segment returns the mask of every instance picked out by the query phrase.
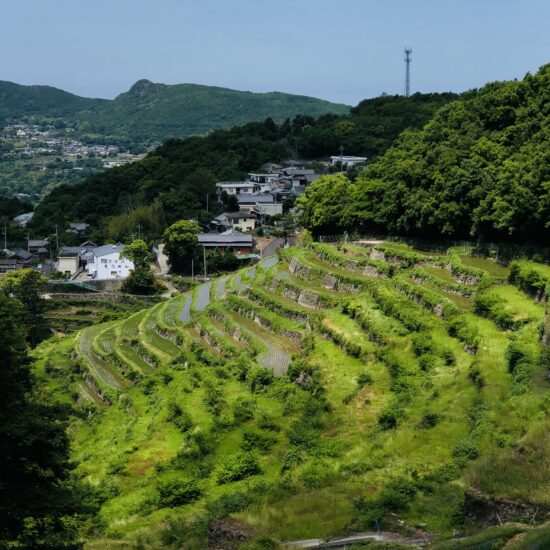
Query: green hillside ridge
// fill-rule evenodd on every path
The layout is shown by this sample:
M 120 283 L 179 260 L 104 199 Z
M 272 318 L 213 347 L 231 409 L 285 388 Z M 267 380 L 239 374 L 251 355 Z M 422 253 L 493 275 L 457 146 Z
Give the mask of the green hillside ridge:
M 375 158 L 384 153 L 404 128 L 419 127 L 427 122 L 438 108 L 457 97 L 453 94 L 416 94 L 410 97 L 388 96 L 363 101 L 347 115 L 325 115 L 318 118 L 300 116 L 287 119 L 281 124 L 275 124 L 272 119 L 234 127 L 229 130 L 217 130 L 206 136 L 170 141 L 149 154 L 141 161 L 94 176 L 75 186 L 62 186 L 54 190 L 38 205 L 32 226 L 36 233 L 47 235 L 55 225 L 81 219 L 104 231 L 98 238 L 124 239 L 140 223 L 150 238 L 160 235 L 164 227 L 183 217 L 197 217 L 209 221 L 209 215 L 206 211 L 206 195 L 214 196 L 216 180 L 239 180 L 266 162 L 277 162 L 297 155 L 312 158 L 321 158 L 337 153 L 341 144 L 347 153 Z
M 196 84 L 183 84 L 169 85 L 153 83 L 147 80 L 139 80 L 128 91 L 117 96 L 114 100 L 85 98 L 48 86 L 24 86 L 0 80 L 0 123 L 11 119 L 16 120 L 30 116 L 49 118 L 64 118 L 67 123 L 76 126 L 77 135 L 89 140 L 102 140 L 109 143 L 136 144 L 150 144 L 162 142 L 170 137 L 182 137 L 204 134 L 218 128 L 224 128 L 270 117 L 279 122 L 300 114 L 315 117 L 328 113 L 345 114 L 351 107 L 311 97 L 279 92 L 257 93 Z
M 490 259 L 479 259 L 455 251 L 427 254 L 401 244 L 317 244 L 283 250 L 277 261 L 270 259 L 118 321 L 83 329 L 74 337 L 48 340 L 34 352 L 36 373 L 59 402 L 76 398 L 82 414 L 75 414 L 69 430 L 76 476 L 89 481 L 99 491 L 101 508 L 97 517 L 82 533 L 89 548 L 206 548 L 224 542 L 236 548 L 257 536 L 265 539 L 245 548 L 276 548 L 278 541 L 330 537 L 377 529 L 400 533 L 405 547 L 417 539 L 430 541 L 429 548 L 479 548 L 515 539 L 511 548 L 548 541 L 548 528 L 536 526 L 550 514 L 550 479 L 547 438 L 550 395 L 546 378 L 548 366 L 548 323 L 544 300 L 550 288 L 547 266 L 521 260 L 507 270 Z
M 478 239 L 492 241 L 548 244 L 550 237 L 550 188 L 549 184 L 550 118 L 549 113 L 550 65 L 545 65 L 535 74 L 527 74 L 523 80 L 490 83 L 474 93 L 466 93 L 458 100 L 444 105 L 422 129 L 404 131 L 389 150 L 375 162 L 370 164 L 345 192 L 351 198 L 327 215 L 327 190 L 311 186 L 311 201 L 301 203 L 306 212 L 306 224 L 316 233 L 335 234 L 345 230 L 368 231 L 436 239 Z

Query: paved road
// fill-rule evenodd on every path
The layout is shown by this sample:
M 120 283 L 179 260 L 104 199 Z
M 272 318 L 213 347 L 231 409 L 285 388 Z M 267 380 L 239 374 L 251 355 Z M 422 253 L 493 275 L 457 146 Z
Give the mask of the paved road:
M 209 282 L 201 285 L 198 289 L 197 295 L 196 306 L 196 311 L 203 311 L 210 303 L 210 293 L 211 283 Z
M 276 238 L 265 247 L 262 252 L 262 256 L 266 257 L 267 256 L 271 256 L 275 254 L 278 248 L 282 247 L 284 244 L 284 239 L 280 238 Z
M 186 322 L 190 320 L 190 313 L 192 300 L 192 296 L 191 293 L 187 295 L 185 302 L 180 315 L 180 320 L 184 322 Z
M 396 543 L 413 547 L 424 547 L 427 543 L 427 539 L 416 537 L 403 537 L 395 533 L 383 532 L 378 533 L 365 533 L 337 539 L 333 539 L 329 541 L 325 541 L 321 539 L 312 539 L 288 542 L 284 546 L 288 548 L 300 548 L 304 549 L 313 548 L 320 548 L 324 549 L 331 548 L 346 548 L 354 544 L 368 541 L 377 542 L 383 541 Z

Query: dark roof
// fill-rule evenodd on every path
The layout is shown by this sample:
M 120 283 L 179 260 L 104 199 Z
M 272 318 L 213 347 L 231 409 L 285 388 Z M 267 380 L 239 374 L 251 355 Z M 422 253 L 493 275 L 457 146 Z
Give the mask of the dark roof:
M 43 247 L 48 245 L 49 243 L 49 241 L 41 239 L 36 239 L 34 240 L 28 240 L 28 246 L 31 247 Z
M 272 194 L 268 193 L 261 193 L 253 194 L 247 193 L 243 193 L 238 196 L 238 202 L 244 204 L 251 204 L 260 203 L 267 204 L 275 202 L 275 198 Z
M 72 257 L 79 256 L 84 250 L 79 247 L 61 247 L 58 253 L 58 257 Z
M 238 246 L 244 246 L 251 247 L 253 243 L 252 236 L 233 230 L 229 230 L 222 233 L 217 233 L 199 234 L 197 237 L 199 244 L 206 247 L 211 246 L 222 246 L 224 245 L 229 246 L 233 245 Z
M 33 255 L 29 252 L 27 250 L 21 249 L 17 249 L 10 254 L 8 255 L 8 259 L 17 258 L 24 260 L 28 260 L 32 259 Z
M 243 219 L 241 218 L 248 219 L 254 219 L 257 217 L 252 214 L 248 212 L 231 212 L 229 213 L 225 213 L 224 215 L 229 219 Z

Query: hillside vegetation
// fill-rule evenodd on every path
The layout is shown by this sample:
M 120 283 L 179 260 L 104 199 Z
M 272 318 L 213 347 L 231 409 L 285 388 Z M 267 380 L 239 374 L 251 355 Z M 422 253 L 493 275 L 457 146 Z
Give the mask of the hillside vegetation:
M 499 548 L 514 536 L 515 549 L 522 539 L 543 549 L 549 530 L 532 528 L 550 512 L 550 485 L 548 433 L 550 402 L 547 379 L 550 331 L 544 304 L 550 289 L 549 267 L 523 260 L 506 269 L 491 260 L 471 257 L 465 249 L 442 253 L 418 251 L 401 244 L 344 243 L 334 246 L 306 242 L 256 266 L 206 283 L 192 291 L 120 320 L 92 326 L 71 337 L 49 340 L 35 351 L 37 373 L 60 402 L 77 398 L 83 414 L 76 415 L 69 430 L 76 475 L 94 484 L 102 509 L 84 532 L 90 548 L 204 548 L 222 543 L 236 548 L 254 537 L 265 537 L 245 548 L 276 548 L 279 541 L 330 537 L 356 531 L 398 531 L 403 541 L 428 540 L 432 548 Z M 491 523 L 498 527 L 477 533 Z
M 351 197 L 331 219 L 324 218 L 321 225 L 312 216 L 306 221 L 314 231 L 332 233 L 346 229 L 378 231 L 436 238 L 478 238 L 488 240 L 548 243 L 550 236 L 550 174 L 549 170 L 550 132 L 550 64 L 534 75 L 529 74 L 521 81 L 490 83 L 475 93 L 467 93 L 460 99 L 442 107 L 421 130 L 405 130 L 384 155 L 368 167 L 349 190 Z M 312 201 L 310 205 L 313 212 L 316 202 Z
M 362 101 L 349 115 L 326 115 L 319 118 L 300 116 L 277 125 L 271 118 L 264 121 L 235 127 L 229 130 L 216 130 L 207 136 L 170 141 L 154 151 L 141 161 L 94 176 L 76 186 L 62 186 L 52 191 L 38 207 L 33 222 L 33 229 L 39 234 L 48 234 L 56 224 L 82 220 L 102 229 L 113 238 L 122 239 L 140 223 L 149 236 L 161 235 L 163 227 L 181 218 L 206 216 L 206 195 L 210 196 L 212 207 L 216 180 L 243 179 L 249 171 L 256 170 L 265 162 L 277 162 L 293 156 L 316 158 L 338 153 L 341 144 L 347 153 L 375 157 L 383 153 L 404 128 L 423 126 L 440 106 L 455 98 L 454 94 L 416 94 L 409 98 L 394 96 Z M 123 215 L 123 222 L 108 219 Z
M 214 129 L 224 128 L 270 117 L 279 122 L 299 114 L 315 117 L 328 113 L 343 114 L 349 112 L 349 106 L 333 103 L 315 98 L 278 92 L 258 93 L 240 91 L 217 87 L 192 84 L 169 85 L 153 83 L 147 80 L 141 80 L 113 100 L 84 98 L 50 86 L 24 86 L 0 80 L 0 123 L 31 116 L 46 118 L 64 118 L 66 123 L 76 127 L 76 134 L 86 141 L 112 143 L 132 147 L 149 145 L 161 142 L 171 137 L 184 137 L 207 133 Z

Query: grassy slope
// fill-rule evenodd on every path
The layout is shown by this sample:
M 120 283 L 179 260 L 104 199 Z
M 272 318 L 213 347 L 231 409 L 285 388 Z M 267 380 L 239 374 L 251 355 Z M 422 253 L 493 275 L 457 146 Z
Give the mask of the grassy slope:
M 466 489 L 479 489 L 498 498 L 512 498 L 550 507 L 547 413 L 550 409 L 544 369 L 534 360 L 521 383 L 509 372 L 507 350 L 512 339 L 527 343 L 531 354 L 539 356 L 538 329 L 545 308 L 512 286 L 493 284 L 482 292 L 492 292 L 508 315 L 526 315 L 518 331 L 502 330 L 489 315 L 482 317 L 464 307 L 463 319 L 474 328 L 479 340 L 475 356 L 468 352 L 450 327 L 450 320 L 410 299 L 406 308 L 393 313 L 381 300 L 387 295 L 392 301 L 405 299 L 393 280 L 371 279 L 328 263 L 306 249 L 292 249 L 268 272 L 260 268 L 251 278 L 244 271 L 228 280 L 227 291 L 240 293 L 238 303 L 271 323 L 272 329 L 258 327 L 250 318 L 225 310 L 223 302 L 214 302 L 215 312 L 228 315 L 226 321 L 211 317 L 212 309 L 196 313 L 186 327 L 175 314 L 186 298 L 179 297 L 98 331 L 93 326 L 93 349 L 102 354 L 112 348 L 114 357 L 123 337 L 141 343 L 144 351 L 157 359 L 156 367 L 119 391 L 94 378 L 99 393 L 110 398 L 111 405 L 98 407 L 89 419 L 75 421 L 71 429 L 76 470 L 108 494 L 100 514 L 106 528 L 104 536 L 134 539 L 143 530 L 151 541 L 158 526 L 178 513 L 188 517 L 211 510 L 220 497 L 244 491 L 254 499 L 232 517 L 281 540 L 333 536 L 351 529 L 372 529 L 372 524 L 354 510 L 353 501 L 361 496 L 371 500 L 395 480 L 420 480 L 416 493 L 398 513 L 407 526 L 419 524 L 440 537 L 450 536 L 456 528 Z M 300 417 L 309 398 L 307 388 L 281 377 L 259 391 L 244 372 L 265 353 L 264 339 L 290 354 L 300 350 L 283 331 L 305 330 L 296 321 L 285 318 L 283 311 L 308 315 L 314 346 L 297 361 L 316 372 L 332 411 L 318 414 L 324 424 L 313 445 L 299 447 L 291 441 L 290 427 Z M 49 389 L 66 401 L 76 391 L 88 366 L 84 358 L 76 368 L 69 359 L 74 341 L 69 338 L 44 344 L 37 352 L 39 374 L 47 377 Z M 273 434 L 270 450 L 253 450 L 263 473 L 243 480 L 219 485 L 216 477 L 226 459 L 238 453 L 245 430 Z M 325 310 L 306 309 L 280 294 L 281 286 L 269 284 L 284 271 L 291 256 L 314 268 L 310 275 L 298 273 L 281 278 L 298 290 L 306 288 L 341 304 Z M 196 481 L 204 496 L 175 510 L 159 502 L 159 482 L 174 473 Z M 322 288 L 323 273 L 353 277 L 366 283 L 366 290 L 354 295 Z M 170 417 L 169 403 L 177 403 L 190 414 L 195 427 L 183 433 Z M 190 458 L 189 452 L 197 433 L 204 433 L 214 446 L 204 457 Z M 235 422 L 235 414 L 242 399 L 252 402 L 252 418 Z M 396 428 L 385 430 L 379 420 L 386 411 L 399 411 Z M 413 283 L 414 292 L 431 291 L 444 303 L 447 296 L 438 286 Z M 494 275 L 503 275 L 501 268 L 489 261 L 469 263 Z M 248 343 L 236 343 L 229 329 L 239 325 L 248 333 Z M 280 471 L 290 449 L 299 457 L 281 479 Z M 213 386 L 224 397 L 216 413 L 209 404 Z M 112 358 L 110 368 L 121 377 L 128 377 L 126 367 Z M 480 456 L 472 461 L 459 455 L 466 444 Z M 368 325 L 349 315 L 351 306 L 367 315 Z M 349 246 L 347 256 L 364 256 L 364 250 Z M 446 280 L 438 265 L 422 266 Z M 421 334 L 410 328 L 411 318 L 425 328 Z M 267 415 L 276 428 L 269 432 L 262 420 Z M 269 290 L 273 311 L 267 311 L 265 294 Z M 359 375 L 370 374 L 368 383 L 358 384 Z M 401 528 L 387 517 L 386 528 Z M 257 290 L 256 294 L 244 291 L 243 284 Z

